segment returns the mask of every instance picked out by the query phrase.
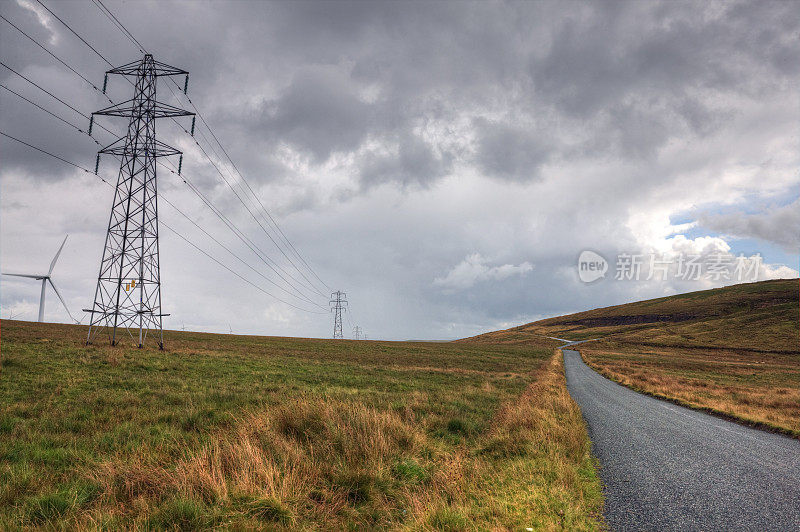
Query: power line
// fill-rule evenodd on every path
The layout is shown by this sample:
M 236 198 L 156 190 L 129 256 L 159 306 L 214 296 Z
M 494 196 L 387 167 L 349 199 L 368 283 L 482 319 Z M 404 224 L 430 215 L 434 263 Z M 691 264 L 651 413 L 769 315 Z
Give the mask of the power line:
M 326 297 L 323 293 L 310 282 L 285 253 L 269 232 L 258 219 L 250 208 L 223 173 L 217 164 L 199 142 L 193 137 L 194 142 L 215 169 L 225 183 L 230 189 L 251 217 L 275 246 L 278 251 L 289 261 L 306 281 L 307 286 L 321 296 Z M 285 270 L 280 265 L 273 261 L 276 267 L 284 273 L 302 286 L 304 283 Z M 190 133 L 184 129 L 184 133 Z
M 263 262 L 275 272 L 296 294 L 288 291 L 256 270 L 246 262 L 202 228 L 193 220 L 165 197 L 161 196 L 163 200 L 171 206 L 205 234 L 240 261 L 277 288 L 289 295 L 302 300 L 320 308 L 325 308 L 308 298 L 293 285 L 283 277 L 265 260 L 266 255 L 262 256 L 263 252 L 232 222 L 216 207 L 208 199 L 204 194 L 183 175 L 178 174 L 173 168 L 168 167 L 165 163 L 158 161 L 158 163 L 171 173 L 179 177 L 204 203 L 248 248 Z
M 263 204 L 260 199 L 244 176 L 239 170 L 209 125 L 188 95 L 185 95 L 187 100 L 192 107 L 216 142 L 251 194 L 256 200 L 275 228 L 289 247 L 290 247 L 298 258 L 319 282 L 326 288 L 331 289 L 319 276 L 307 262 L 291 242 L 280 227 L 276 220 L 272 216 Z M 294 267 L 308 280 L 302 273 L 298 267 L 287 257 Z M 175 94 L 171 87 L 168 86 L 171 91 Z
M 90 117 L 58 97 L 51 92 L 45 89 L 38 84 L 21 74 L 4 63 L 0 61 L 0 66 L 4 67 L 21 78 L 27 81 L 31 84 L 38 88 L 75 112 L 87 119 L 91 118 Z
M 2 135 L 17 142 L 27 146 L 38 151 L 63 162 L 70 165 L 80 169 L 88 173 L 93 173 L 82 166 L 67 160 L 59 156 L 12 136 L 4 132 L 0 131 L 0 135 Z
M 8 66 L 3 63 L 0 63 L 6 68 L 29 83 L 33 85 L 53 98 L 63 105 L 64 105 L 85 118 L 89 118 L 89 116 L 74 107 L 65 101 L 35 82 Z M 298 290 L 291 282 L 286 279 L 268 262 L 269 258 L 262 250 L 260 254 L 255 251 L 249 243 L 245 242 L 254 252 L 262 262 L 263 262 L 274 271 L 289 286 L 300 294 L 301 298 L 321 308 L 323 308 L 319 305 L 310 300 L 307 296 Z M 63 60 L 51 53 L 42 45 L 30 36 L 26 34 L 24 35 L 27 37 L 41 48 L 49 53 L 53 57 L 68 68 L 71 71 L 77 75 L 83 80 L 97 90 L 100 90 L 95 86 L 85 77 Z M 51 115 L 68 124 L 77 129 L 79 132 L 88 134 L 88 132 L 84 132 L 82 129 L 58 116 L 46 109 L 25 97 L 14 91 L 5 87 L 6 89 L 22 98 Z M 113 132 L 101 124 L 97 125 L 111 134 L 116 137 L 117 135 Z M 205 200 L 206 199 L 201 197 L 202 200 L 208 204 L 209 204 L 209 208 L 215 209 Z M 189 187 L 197 194 L 199 194 L 199 191 L 192 187 Z M 90 135 L 89 135 L 95 142 L 95 143 L 99 144 L 99 142 Z M 113 100 L 106 98 L 113 104 L 114 104 Z M 237 237 L 242 238 L 238 234 L 234 231 Z M 279 287 L 282 291 L 287 291 L 281 287 Z M 297 296 L 288 292 L 286 292 L 295 297 Z M 297 282 L 300 282 L 293 278 L 291 278 Z
M 210 157 L 205 151 L 199 143 L 195 139 L 195 142 L 197 145 L 212 164 L 223 179 L 226 183 L 231 189 L 237 197 L 242 204 L 248 211 L 253 218 L 265 233 L 273 242 L 281 253 L 286 257 L 289 261 L 298 271 L 301 275 L 303 277 L 308 281 L 304 274 L 300 271 L 290 258 L 282 251 L 278 245 L 271 236 L 256 218 L 252 212 L 247 206 L 239 195 L 235 191 L 228 181 L 224 177 L 224 176 L 220 170 Z M 62 19 L 54 13 L 45 5 L 39 0 L 36 1 L 41 5 L 69 30 L 74 35 L 91 49 L 102 59 L 110 66 L 113 66 L 101 53 L 90 44 L 80 35 L 68 24 Z M 139 42 L 115 16 L 110 11 L 107 7 L 100 2 L 102 6 L 101 12 L 102 11 L 112 18 L 113 18 L 113 21 L 116 21 L 116 25 L 123 33 L 137 45 L 141 48 L 143 48 Z M 209 131 L 223 150 L 230 161 L 230 158 L 224 148 L 211 130 L 206 122 L 206 126 L 209 130 Z M 300 282 L 300 281 L 284 270 L 278 264 L 273 262 L 276 267 L 282 271 L 296 282 Z M 295 287 L 281 275 L 276 271 L 276 275 L 277 273 L 290 287 L 291 285 L 294 290 L 298 289 Z M 312 289 L 318 292 L 321 296 L 325 295 L 311 285 Z M 58 100 L 67 105 L 77 112 L 81 112 L 76 110 L 61 100 Z M 195 107 L 193 103 L 187 96 L 187 98 L 192 106 Z M 265 254 L 264 256 L 267 260 L 271 260 Z M 201 117 L 201 120 L 205 123 L 204 117 Z M 94 85 L 90 83 L 95 89 L 97 88 Z M 283 234 L 279 227 L 278 226 L 278 230 Z M 80 76 L 81 78 L 85 80 L 84 76 Z M 269 267 L 275 271 L 275 269 L 271 266 Z M 188 133 L 184 127 L 184 132 Z M 43 46 L 39 45 L 40 47 L 44 48 Z M 99 8 L 101 7 L 99 4 L 98 7 Z M 52 53 L 51 55 L 55 57 Z M 234 163 L 231 161 L 232 165 Z M 270 214 L 267 212 L 268 216 Z M 290 246 L 292 244 L 289 242 Z M 242 178 L 244 180 L 243 175 Z M 273 219 L 273 223 L 275 223 L 274 221 Z M 264 260 L 262 257 L 262 261 Z M 238 167 L 237 170 L 238 173 Z M 75 69 L 70 69 L 73 70 Z M 171 91 L 171 86 L 170 89 Z M 249 188 L 249 183 L 248 186 Z M 252 188 L 251 191 L 252 193 Z M 262 207 L 263 209 L 263 204 Z M 284 237 L 285 239 L 285 234 Z
M 237 277 L 269 296 L 296 309 L 306 312 L 317 314 L 325 314 L 325 312 L 314 311 L 297 306 L 265 290 L 236 272 L 204 250 L 200 248 L 179 232 L 171 227 L 162 220 L 160 223 L 196 249 Z M 113 187 L 114 185 L 104 178 L 81 165 L 72 162 L 66 159 L 34 145 L 1 131 L 0 135 L 8 138 L 33 149 L 65 163 L 81 170 L 86 173 L 95 175 L 103 182 L 107 185 Z
M 74 30 L 62 19 L 57 15 L 50 10 L 41 0 L 36 0 L 39 4 L 68 29 L 78 38 L 92 50 L 97 55 L 106 63 L 113 68 L 114 65 L 109 61 L 98 51 Z
M 264 290 L 259 286 L 239 274 L 200 248 L 195 244 L 166 224 L 162 222 L 163 225 L 169 230 L 213 261 L 243 281 L 264 293 L 296 309 L 315 314 L 326 314 L 323 312 L 313 311 L 299 307 L 280 298 Z
M 4 63 L 0 62 L 0 65 L 6 68 L 17 76 L 31 84 L 63 105 L 85 118 L 90 120 L 90 116 L 77 109 L 76 108 L 24 75 L 9 67 Z M 19 96 L 37 107 L 54 116 L 57 116 L 39 105 L 9 88 L 5 87 L 8 90 Z M 73 124 L 62 119 L 63 121 L 68 123 L 77 129 L 82 133 L 89 135 L 98 145 L 99 143 L 87 130 L 86 132 Z M 104 130 L 116 138 L 117 134 L 104 126 L 98 123 L 98 127 Z
M 19 32 L 30 40 L 55 59 L 82 79 L 97 91 L 102 93 L 103 92 L 89 80 L 57 56 L 50 51 L 28 34 L 10 21 L 0 13 L 0 17 Z
M 321 296 L 326 297 L 324 293 L 318 290 L 285 252 L 258 220 L 243 200 L 224 176 L 217 165 L 195 138 L 195 143 L 214 167 L 245 208 L 280 252 L 307 282 L 309 286 Z M 249 189 L 280 234 L 298 257 L 321 283 L 327 287 L 310 267 L 291 243 L 261 202 L 253 190 L 241 174 L 212 130 L 203 117 L 199 115 L 199 112 L 187 94 L 187 99 L 218 144 L 228 159 Z M 130 41 L 142 51 L 144 51 L 144 47 L 118 18 L 99 0 L 93 0 L 95 4 Z M 301 282 L 276 264 L 278 268 L 297 282 Z M 167 85 L 173 95 L 178 98 L 171 86 Z M 171 80 L 174 84 L 180 88 L 175 81 Z M 187 133 L 186 128 L 181 128 Z
M 274 239 L 264 227 L 244 201 L 221 171 L 217 165 L 195 138 L 195 143 L 212 165 L 217 171 L 224 181 L 253 219 L 266 235 L 276 246 L 281 253 L 286 256 L 278 246 Z M 281 267 L 277 262 L 272 261 L 276 268 L 280 269 L 285 274 L 296 282 L 302 285 L 303 283 Z M 308 286 L 322 296 L 325 296 L 319 290 L 309 283 Z
M 267 216 L 284 241 L 298 258 L 306 267 L 323 285 L 327 287 L 327 285 L 311 267 L 291 242 L 255 193 L 250 185 L 241 173 L 220 141 L 209 125 L 189 97 L 187 95 L 187 100 L 201 118 L 201 120 L 221 149 L 230 163 L 239 175 L 242 180 L 245 184 L 253 197 L 257 200 L 263 211 Z M 291 258 L 286 255 L 278 244 L 255 217 L 242 199 L 225 178 L 219 168 L 205 151 L 199 143 L 195 140 L 197 145 L 209 160 L 243 205 L 265 233 L 276 246 L 279 250 L 316 292 L 322 294 L 313 285 L 298 267 Z M 39 0 L 36 1 L 97 55 L 110 66 L 113 66 L 111 62 L 79 34 L 68 24 L 60 17 Z M 135 45 L 142 49 L 145 49 L 140 43 L 100 0 L 94 2 L 101 10 Z M 64 61 L 48 50 L 34 39 L 12 23 L 3 17 L 7 22 L 32 41 L 86 82 L 96 91 L 103 92 L 96 86 Z M 3 64 L 7 68 L 16 74 L 22 77 L 74 111 L 87 118 L 87 116 L 29 79 Z M 295 281 L 299 283 L 299 280 L 293 277 L 276 263 L 274 264 Z M 278 274 L 288 285 L 297 290 L 291 283 Z M 46 112 L 55 115 L 40 106 L 24 98 Z M 103 126 L 101 127 L 110 133 L 115 134 Z M 196 193 L 198 192 L 195 187 L 189 186 Z M 209 205 L 209 206 L 216 215 L 216 210 Z M 79 128 L 70 124 L 81 132 L 84 132 Z M 234 231 L 235 234 L 241 239 L 242 237 Z M 109 101 L 113 103 L 111 99 L 106 96 Z M 188 133 L 184 127 L 184 132 Z M 170 86 L 170 90 L 174 93 Z M 40 150 L 51 155 L 47 152 Z
M 162 195 L 161 198 L 163 200 L 201 231 L 204 234 L 224 249 L 235 258 L 265 280 L 281 290 L 294 297 L 298 297 L 298 296 L 288 291 L 276 283 L 254 268 L 248 263 L 242 259 L 217 239 L 200 226 L 186 214 L 175 205 L 172 202 Z M 309 299 L 304 300 L 323 309 L 322 306 Z
M 132 43 L 137 46 L 140 52 L 144 54 L 146 51 L 143 46 L 127 29 L 117 18 L 105 5 L 101 0 L 93 0 L 93 1 L 113 24 L 115 24 Z
M 243 231 L 217 208 L 188 178 L 185 174 L 180 175 L 172 168 L 159 161 L 159 164 L 163 166 L 170 172 L 180 178 L 190 189 L 234 234 L 238 238 L 267 266 L 297 294 L 294 294 L 277 285 L 275 285 L 283 291 L 293 296 L 302 299 L 319 307 L 324 308 L 310 299 L 294 285 L 277 271 L 268 260 L 272 261 L 250 238 L 245 235 Z
M 87 133 L 78 126 L 61 117 L 38 104 L 29 99 L 21 94 L 13 90 L 2 84 L 0 86 L 15 95 L 31 104 L 64 123 L 70 126 L 75 129 L 79 132 L 85 134 Z M 96 140 L 94 141 L 99 144 Z
M 74 35 L 86 45 L 97 55 L 110 66 L 113 66 L 111 62 L 106 59 L 102 54 L 80 35 L 68 24 L 60 17 L 39 0 L 36 1 L 60 22 Z M 95 85 L 69 65 L 47 49 L 26 33 L 9 21 L 4 17 L 4 20 L 14 27 L 38 46 L 44 50 L 50 55 L 72 71 L 96 90 L 100 91 Z M 143 47 L 127 29 L 110 11 L 102 2 L 98 0 L 95 4 L 100 8 L 102 12 L 114 22 L 117 27 L 135 44 L 141 49 L 143 49 Z M 31 80 L 24 76 L 20 74 L 3 63 L 3 66 L 7 68 L 16 74 L 35 86 L 49 95 L 72 110 L 88 119 L 88 116 L 83 113 L 64 101 Z M 53 113 L 36 104 L 28 99 L 23 97 L 17 93 L 16 94 L 49 114 L 67 123 L 76 128 L 80 132 L 84 132 L 80 128 L 72 124 L 67 121 L 62 119 Z M 279 273 L 273 267 L 267 263 L 267 265 L 271 267 L 275 273 L 279 275 L 287 284 L 295 290 L 298 289 L 295 287 Z M 218 168 L 213 162 L 203 148 L 196 142 L 198 146 L 204 154 L 214 165 L 218 172 L 222 175 Z M 74 163 L 70 163 L 62 158 L 61 158 L 43 150 L 38 150 L 53 156 L 59 159 L 74 165 Z M 275 242 L 272 238 L 266 231 L 262 225 L 261 227 L 270 238 L 276 245 L 281 253 L 283 253 L 279 246 Z M 276 266 L 286 273 L 285 274 L 294 280 L 299 281 L 283 270 L 280 266 L 275 263 L 275 267 Z M 196 188 L 192 186 L 191 188 L 195 193 L 200 192 Z M 241 197 L 236 194 L 239 199 L 246 208 L 247 208 L 246 204 L 242 201 Z M 269 260 L 268 256 L 264 255 L 264 257 L 259 257 L 263 262 L 265 258 Z M 251 215 L 255 220 L 255 217 L 248 207 L 248 211 Z M 310 302 L 312 302 L 300 292 L 297 292 L 305 297 L 302 297 Z M 216 213 L 216 210 L 212 208 L 212 211 Z M 259 225 L 262 224 L 256 220 Z M 106 131 L 110 131 L 103 127 Z M 85 171 L 89 171 L 87 170 L 81 167 Z M 282 288 L 277 285 L 277 286 L 283 290 Z M 209 128 L 209 131 L 213 134 Z M 228 182 L 228 186 L 232 186 L 229 184 Z M 14 140 L 19 140 L 18 138 Z M 221 149 L 223 147 L 220 145 Z M 231 187 L 232 191 L 234 189 Z M 289 295 L 294 295 L 293 293 Z M 236 231 L 233 232 L 236 234 Z M 111 101 L 110 99 L 109 97 L 109 101 Z M 27 143 L 24 144 L 29 145 Z M 304 277 L 304 275 L 300 272 Z M 30 145 L 29 146 L 34 147 Z M 224 175 L 223 178 L 224 180 Z M 227 179 L 226 182 L 227 184 Z M 234 192 L 235 194 L 235 189 Z M 296 264 L 295 267 L 296 269 Z M 296 297 L 298 296 L 293 296 Z M 280 298 L 275 298 L 278 299 Z M 290 260 L 291 263 L 291 259 Z
M 54 94 L 15 70 L 0 62 L 1 65 L 7 68 L 12 72 L 44 92 L 62 104 L 79 114 L 85 118 L 89 117 Z M 268 263 L 265 259 L 266 255 L 262 257 L 247 241 L 243 240 L 258 257 L 263 262 L 274 271 L 283 281 L 300 295 L 300 298 L 318 307 L 323 308 L 322 306 L 312 301 L 295 287 Z M 76 125 L 64 119 L 32 101 L 24 96 L 6 87 L 2 87 L 6 89 L 45 112 L 66 123 L 80 132 L 89 135 L 97 145 L 101 144 L 93 137 Z M 196 188 L 192 186 L 184 179 L 184 183 L 187 183 L 195 194 L 201 198 L 215 214 L 222 214 L 216 212 L 214 208 L 210 203 Z M 294 297 L 299 297 L 287 291 L 270 280 L 270 282 L 283 291 Z M 97 125 L 115 137 L 116 134 L 101 124 Z M 242 239 L 243 233 L 241 237 L 236 231 L 242 232 L 234 227 L 229 226 L 236 236 Z M 171 173 L 178 175 L 175 171 L 165 166 Z M 70 70 L 77 73 L 75 70 L 70 67 Z M 165 165 L 160 160 L 159 164 Z M 226 223 L 231 224 L 226 218 Z M 79 76 L 84 80 L 83 76 Z M 65 65 L 67 64 L 62 61 Z

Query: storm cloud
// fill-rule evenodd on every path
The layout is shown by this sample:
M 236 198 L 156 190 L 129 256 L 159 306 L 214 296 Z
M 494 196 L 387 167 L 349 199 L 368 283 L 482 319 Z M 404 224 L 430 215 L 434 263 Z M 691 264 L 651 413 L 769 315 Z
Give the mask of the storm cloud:
M 712 239 L 735 254 L 763 250 L 766 276 L 797 275 L 798 151 L 796 147 L 799 11 L 789 2 L 202 2 L 110 1 L 106 4 L 157 59 L 191 71 L 188 94 L 236 164 L 235 169 L 201 123 L 197 139 L 210 158 L 175 123 L 159 122 L 158 138 L 184 150 L 184 176 L 281 266 L 293 270 L 234 193 L 248 197 L 239 170 L 327 286 L 348 292 L 353 316 L 371 338 L 454 338 L 547 316 L 721 284 L 706 280 L 701 283 L 624 283 L 608 279 L 586 286 L 578 280 L 574 262 L 584 248 L 606 256 L 672 250 L 676 242 L 692 250 Z M 72 235 L 54 275 L 73 310 L 90 304 L 112 191 L 93 176 L 8 139 L 1 138 L 2 269 L 37 270 L 45 266 L 66 231 Z M 108 104 L 102 95 L 2 20 L 2 61 L 76 108 L 69 109 L 7 69 L 0 68 L 2 84 L 64 118 L 67 125 L 3 88 L 0 130 L 92 170 L 98 145 L 110 143 L 125 130 L 119 119 L 100 119 L 94 140 L 76 130 L 89 127 L 85 115 Z M 161 247 L 165 305 L 174 316 L 168 326 L 244 332 L 328 336 L 329 316 L 303 313 L 251 289 L 166 230 Z M 33 1 L 0 3 L 0 13 L 99 87 L 108 65 Z M 89 1 L 45 2 L 114 65 L 133 61 L 141 54 Z M 270 278 L 276 277 L 181 181 L 160 169 L 159 191 L 213 236 Z M 160 205 L 162 219 L 258 285 L 262 280 L 167 205 Z M 34 319 L 37 293 L 28 282 L 3 278 L 1 305 Z M 108 95 L 116 102 L 130 97 L 130 84 L 111 78 Z M 189 103 L 160 84 L 159 98 L 175 106 Z M 113 158 L 103 158 L 100 173 L 113 181 L 117 171 Z M 50 301 L 47 316 L 64 321 L 66 314 Z

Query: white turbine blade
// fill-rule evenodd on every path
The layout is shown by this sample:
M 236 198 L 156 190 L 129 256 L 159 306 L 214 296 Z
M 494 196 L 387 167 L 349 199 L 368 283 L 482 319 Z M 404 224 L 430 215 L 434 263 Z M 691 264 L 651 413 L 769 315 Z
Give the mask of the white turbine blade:
M 41 275 L 22 274 L 12 273 L 7 273 L 3 272 L 2 275 L 11 276 L 30 278 L 37 279 L 42 279 L 46 277 L 47 276 Z
M 62 303 L 65 309 L 72 320 L 77 322 L 71 314 L 63 298 L 59 292 L 55 285 L 50 278 L 46 279 L 48 280 L 51 286 Z
M 68 235 L 66 235 L 64 240 L 61 245 L 61 246 L 52 261 L 50 267 L 48 274 L 49 275 L 51 275 L 57 260 L 63 248 L 68 237 Z

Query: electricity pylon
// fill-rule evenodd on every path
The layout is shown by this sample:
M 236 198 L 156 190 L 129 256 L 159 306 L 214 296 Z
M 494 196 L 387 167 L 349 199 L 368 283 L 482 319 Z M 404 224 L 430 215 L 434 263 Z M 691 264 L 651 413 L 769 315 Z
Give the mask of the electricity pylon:
M 343 339 L 342 326 L 342 312 L 345 311 L 348 304 L 346 300 L 346 293 L 339 291 L 331 293 L 331 299 L 329 303 L 331 305 L 331 311 L 334 312 L 334 328 L 333 339 Z
M 159 336 L 159 347 L 163 349 L 162 313 L 159 255 L 156 162 L 158 157 L 180 155 L 179 172 L 182 161 L 181 152 L 157 140 L 155 126 L 157 118 L 192 116 L 193 113 L 156 101 L 157 78 L 163 76 L 186 76 L 184 92 L 188 83 L 188 72 L 156 61 L 147 53 L 143 58 L 106 72 L 105 90 L 109 74 L 116 74 L 132 78 L 134 94 L 132 99 L 106 108 L 92 114 L 89 130 L 91 130 L 95 115 L 129 118 L 127 134 L 98 152 L 95 173 L 99 170 L 100 154 L 111 154 L 121 159 L 116 188 L 109 221 L 103 255 L 100 266 L 93 307 L 86 311 L 91 313 L 87 344 L 91 343 L 101 328 L 106 328 L 112 346 L 118 343 L 117 328 L 123 328 L 141 349 L 150 330 L 157 331 Z M 138 341 L 130 331 L 138 328 Z
M 356 341 L 362 339 L 362 331 L 361 327 L 357 326 L 353 326 L 353 335 Z

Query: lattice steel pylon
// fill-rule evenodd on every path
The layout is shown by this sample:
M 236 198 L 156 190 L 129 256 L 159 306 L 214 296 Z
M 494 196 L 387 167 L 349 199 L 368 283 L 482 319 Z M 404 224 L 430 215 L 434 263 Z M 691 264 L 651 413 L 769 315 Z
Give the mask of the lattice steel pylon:
M 329 303 L 331 305 L 331 311 L 334 312 L 334 328 L 333 339 L 343 339 L 342 324 L 342 312 L 346 312 L 346 308 L 348 304 L 345 293 L 340 291 L 336 291 L 331 294 L 331 299 Z
M 147 53 L 142 59 L 107 71 L 104 86 L 105 91 L 109 73 L 135 78 L 133 98 L 93 113 L 90 123 L 90 132 L 95 115 L 102 115 L 129 118 L 127 134 L 98 152 L 95 173 L 99 168 L 100 154 L 111 154 L 120 159 L 120 166 L 98 278 L 93 307 L 85 310 L 91 313 L 87 345 L 93 342 L 99 332 L 105 328 L 112 346 L 118 344 L 118 329 L 124 329 L 141 349 L 150 330 L 159 332 L 159 347 L 163 349 L 162 317 L 169 314 L 162 314 L 158 230 L 158 213 L 156 163 L 158 157 L 180 155 L 179 170 L 182 163 L 182 153 L 156 139 L 155 123 L 157 118 L 188 116 L 195 114 L 157 101 L 156 96 L 157 78 L 163 76 L 185 76 L 184 93 L 188 84 L 188 72 L 156 61 Z M 138 340 L 130 331 L 138 329 Z

